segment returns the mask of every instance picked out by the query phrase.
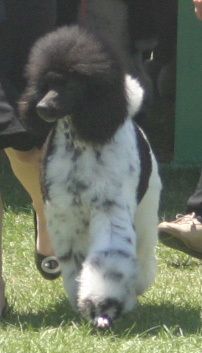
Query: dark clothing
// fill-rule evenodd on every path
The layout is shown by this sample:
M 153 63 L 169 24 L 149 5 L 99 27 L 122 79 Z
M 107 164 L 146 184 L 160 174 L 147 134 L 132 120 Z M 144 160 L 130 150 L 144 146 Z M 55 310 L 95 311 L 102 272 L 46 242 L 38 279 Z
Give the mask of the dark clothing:
M 6 19 L 6 14 L 4 1 L 2 0 L 0 3 L 0 24 L 4 22 Z
M 197 215 L 202 217 L 202 170 L 201 173 L 198 183 L 194 192 L 189 198 L 187 202 L 187 213 L 195 212 L 196 214 Z
M 21 150 L 27 150 L 31 149 L 34 145 L 39 144 L 33 136 L 27 132 L 25 130 L 17 116 L 14 105 L 10 104 L 5 94 L 5 90 L 0 81 L 0 149 L 12 146 L 14 148 Z
M 0 149 L 7 147 L 15 147 L 23 150 L 41 144 L 42 140 L 28 134 L 19 119 L 17 112 L 17 102 L 23 91 L 25 86 L 24 70 L 30 48 L 36 39 L 58 26 L 77 22 L 78 11 L 80 4 L 80 0 L 0 0 Z M 101 14 L 101 21 L 106 26 L 106 30 L 108 37 L 111 31 L 107 31 L 108 26 L 114 30 L 114 41 L 122 48 L 126 48 L 131 60 L 127 59 L 132 67 L 131 72 L 138 77 L 145 90 L 144 106 L 150 105 L 152 86 L 150 80 L 143 67 L 139 55 L 134 57 L 138 41 L 156 38 L 159 42 L 158 50 L 155 50 L 155 56 L 158 61 L 164 62 L 165 57 L 167 61 L 171 52 L 169 43 L 172 42 L 176 32 L 176 18 L 175 14 L 177 5 L 177 0 L 170 0 L 165 4 L 165 0 L 151 0 L 148 7 L 148 0 L 123 0 L 123 4 L 127 6 L 127 22 L 126 29 L 128 41 L 122 38 L 122 28 L 116 17 L 114 17 L 114 8 L 112 8 L 112 14 L 108 14 L 107 19 L 103 19 Z M 99 21 L 95 15 L 91 19 L 95 24 Z M 39 136 L 46 135 L 47 129 L 43 132 L 39 130 Z M 88 0 L 88 10 L 92 1 Z M 96 3 L 103 4 L 101 0 Z
M 14 82 L 16 86 L 21 88 L 24 68 L 30 48 L 34 42 L 38 37 L 43 35 L 47 32 L 54 29 L 56 21 L 56 0 L 42 0 L 44 1 L 36 0 L 4 0 L 6 15 L 6 21 L 3 22 L 1 26 L 0 53 L 0 74 L 5 75 Z
M 41 142 L 37 138 L 30 135 L 23 126 L 18 118 L 17 109 L 17 102 L 25 86 L 24 69 L 27 59 L 29 51 L 32 45 L 37 38 L 54 29 L 56 24 L 56 0 L 0 0 L 0 89 L 0 149 L 7 147 L 12 147 L 23 150 L 30 149 Z

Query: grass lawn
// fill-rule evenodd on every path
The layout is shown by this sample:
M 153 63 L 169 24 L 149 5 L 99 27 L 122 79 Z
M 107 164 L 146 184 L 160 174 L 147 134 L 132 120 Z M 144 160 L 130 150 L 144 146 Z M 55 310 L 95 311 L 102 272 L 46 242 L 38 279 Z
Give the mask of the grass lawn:
M 33 256 L 34 242 L 34 233 L 30 202 L 20 186 L 16 182 L 4 164 L 0 182 L 3 187 L 5 205 L 4 232 L 4 271 L 7 284 L 7 295 L 9 310 L 5 318 L 0 324 L 0 353 L 89 353 L 93 352 L 122 353 L 202 353 L 201 317 L 202 289 L 200 261 L 179 252 L 167 248 L 159 244 L 157 249 L 158 263 L 158 275 L 155 283 L 147 293 L 140 298 L 137 309 L 115 325 L 110 332 L 98 332 L 73 312 L 65 296 L 61 279 L 51 282 L 43 280 L 35 268 Z M 172 218 L 177 213 L 182 211 L 187 197 L 193 189 L 198 177 L 198 169 L 174 169 L 169 166 L 161 166 L 160 171 L 164 187 L 160 209 L 160 218 Z

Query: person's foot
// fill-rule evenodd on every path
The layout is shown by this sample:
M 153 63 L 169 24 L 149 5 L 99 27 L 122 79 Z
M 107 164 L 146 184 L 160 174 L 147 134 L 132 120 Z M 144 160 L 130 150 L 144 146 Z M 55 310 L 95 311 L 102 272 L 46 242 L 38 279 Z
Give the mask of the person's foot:
M 164 222 L 160 223 L 158 227 L 159 233 L 159 238 L 161 242 L 170 247 L 184 252 L 190 255 L 200 259 L 202 258 L 202 217 L 198 216 L 194 213 L 183 215 L 177 215 L 175 220 L 170 222 Z
M 2 278 L 0 276 L 0 319 L 2 318 L 5 312 L 6 308 L 5 290 L 5 284 Z

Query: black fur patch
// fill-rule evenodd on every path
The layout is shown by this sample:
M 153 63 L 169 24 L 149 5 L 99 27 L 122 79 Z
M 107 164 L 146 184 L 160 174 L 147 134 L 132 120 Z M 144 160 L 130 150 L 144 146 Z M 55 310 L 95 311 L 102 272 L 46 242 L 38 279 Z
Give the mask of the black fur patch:
M 138 187 L 137 192 L 137 200 L 139 204 L 141 201 L 148 187 L 149 179 L 151 174 L 152 166 L 151 156 L 150 152 L 150 148 L 147 142 L 144 137 L 143 133 L 142 132 L 136 124 L 135 123 L 135 128 L 137 139 L 138 148 L 141 167 L 140 178 Z
M 67 262 L 71 260 L 73 255 L 73 253 L 72 249 L 70 250 L 66 253 L 65 254 L 58 257 L 58 260 L 62 262 Z
M 55 134 L 55 130 L 52 130 L 48 138 L 49 140 L 48 145 L 47 143 L 47 148 L 45 147 L 46 150 L 44 151 L 45 157 L 42 162 L 42 165 L 40 169 L 41 190 L 42 192 L 43 200 L 49 200 L 49 192 L 51 184 L 51 183 L 46 180 L 46 176 L 45 173 L 48 160 L 48 156 L 49 158 L 54 152 L 53 145 L 51 142 L 54 138 Z
M 109 279 L 112 281 L 116 282 L 120 282 L 123 278 L 123 274 L 118 272 L 112 271 L 114 272 L 110 271 L 112 272 L 107 272 L 104 274 L 104 278 Z
M 92 34 L 76 26 L 70 27 L 63 27 L 45 36 L 37 41 L 31 52 L 27 68 L 27 72 L 28 86 L 20 105 L 21 113 L 29 126 L 38 134 L 40 121 L 36 107 L 38 103 L 46 97 L 47 93 L 54 89 L 57 95 L 54 101 L 48 100 L 47 107 L 54 107 L 54 118 L 57 119 L 70 115 L 72 119 L 72 123 L 75 130 L 79 137 L 85 141 L 97 144 L 104 144 L 110 140 L 118 128 L 124 121 L 127 114 L 127 101 L 125 93 L 125 82 L 124 71 L 122 63 L 111 46 L 97 38 Z M 54 82 L 50 77 L 49 73 L 56 76 L 62 76 L 62 82 Z M 51 109 L 50 113 L 52 116 L 53 112 Z M 77 153 L 74 158 L 78 157 Z
M 95 255 L 90 261 L 90 265 L 91 263 L 92 267 L 101 268 L 102 266 L 102 261 L 100 257 L 99 256 L 95 257 Z
M 86 312 L 93 321 L 96 315 L 96 310 L 95 305 L 92 300 L 88 299 L 87 299 L 83 301 L 81 309 L 82 312 Z
M 103 302 L 99 304 L 99 310 L 101 314 L 107 313 L 108 310 L 113 309 L 114 309 L 114 312 L 113 319 L 116 319 L 121 313 L 123 309 L 123 304 L 116 299 L 112 298 L 106 298 Z
M 117 256 L 127 258 L 131 257 L 129 256 L 131 255 L 127 252 L 123 250 L 119 249 L 108 249 L 110 250 L 105 250 L 100 252 L 100 254 L 102 254 L 107 257 L 108 256 Z
M 83 261 L 84 263 L 85 257 L 82 253 L 77 253 L 74 255 L 74 260 L 75 264 L 79 270 L 80 268 L 81 270 L 82 265 Z

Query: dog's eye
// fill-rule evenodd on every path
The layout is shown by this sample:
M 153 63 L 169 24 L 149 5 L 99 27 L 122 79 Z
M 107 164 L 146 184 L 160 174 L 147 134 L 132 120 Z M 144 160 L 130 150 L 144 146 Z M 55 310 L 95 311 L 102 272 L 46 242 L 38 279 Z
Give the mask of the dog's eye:
M 49 72 L 45 74 L 42 80 L 39 84 L 39 87 L 40 91 L 44 93 L 49 91 L 49 90 L 61 88 L 65 86 L 65 81 L 64 76 L 58 73 L 53 72 Z
M 49 85 L 44 82 L 43 82 L 39 84 L 39 92 L 42 94 L 44 94 L 49 91 Z
M 57 91 L 65 87 L 65 82 L 61 81 L 52 82 L 50 81 L 46 81 L 41 83 L 39 88 L 41 93 L 44 94 L 50 91 L 50 90 L 54 90 Z

